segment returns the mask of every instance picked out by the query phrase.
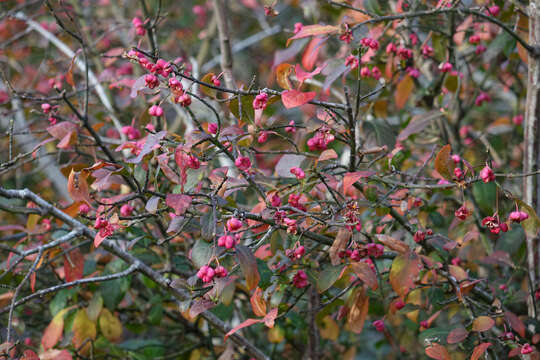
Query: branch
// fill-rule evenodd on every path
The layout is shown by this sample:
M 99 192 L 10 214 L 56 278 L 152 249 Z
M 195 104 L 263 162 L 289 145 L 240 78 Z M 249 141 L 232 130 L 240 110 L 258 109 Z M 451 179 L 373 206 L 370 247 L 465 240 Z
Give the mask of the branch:
M 401 20 L 419 17 L 430 16 L 448 13 L 454 13 L 472 15 L 483 19 L 497 25 L 505 31 L 524 47 L 532 57 L 536 57 L 540 56 L 540 50 L 536 47 L 530 45 L 506 24 L 502 22 L 493 16 L 487 15 L 477 10 L 465 8 L 457 8 L 454 7 L 450 8 L 443 8 L 428 10 L 383 16 L 375 17 L 372 18 L 359 23 L 350 28 L 354 30 L 364 25 L 397 20 Z M 351 6 L 346 6 L 346 8 L 363 13 L 367 13 L 362 9 L 356 8 Z M 337 5 L 335 2 L 329 2 L 333 5 Z
M 138 269 L 138 264 L 132 264 L 124 271 L 113 274 L 102 276 L 81 279 L 61 284 L 44 289 L 38 291 L 15 302 L 13 307 L 17 307 L 35 298 L 67 288 L 88 283 L 92 283 L 108 281 L 124 277 L 132 273 Z M 0 314 L 5 313 L 10 307 L 5 307 L 0 309 Z
M 228 25 L 226 7 L 222 0 L 213 0 L 214 9 L 216 16 L 220 43 L 221 59 L 221 65 L 226 85 L 229 88 L 236 88 L 233 73 L 233 59 L 231 47 L 230 35 Z
M 176 298 L 181 301 L 185 301 L 191 298 L 190 294 L 185 290 L 181 288 L 172 287 L 170 279 L 164 277 L 131 254 L 119 247 L 115 241 L 105 239 L 102 243 L 103 248 L 120 258 L 130 265 L 136 265 L 138 270 Z M 96 232 L 70 216 L 63 212 L 28 189 L 18 190 L 10 190 L 0 187 L 0 196 L 8 198 L 15 198 L 33 201 L 38 206 L 45 210 L 56 218 L 61 220 L 70 226 L 81 231 L 83 235 L 92 240 L 96 237 Z M 250 342 L 240 335 L 236 333 L 228 337 L 240 347 L 245 349 L 250 355 L 259 360 L 270 360 L 265 354 Z M 210 312 L 204 311 L 201 315 L 209 324 L 217 329 L 224 334 L 229 332 L 230 328 L 227 324 Z
M 88 72 L 89 81 L 95 89 L 99 99 L 105 107 L 123 141 L 127 140 L 125 136 L 121 131 L 122 125 L 114 113 L 113 107 L 103 88 L 92 70 L 87 68 L 84 62 L 77 58 L 75 58 L 75 65 L 84 73 Z M 76 54 L 64 43 L 53 34 L 45 29 L 38 23 L 30 19 L 22 12 L 17 12 L 14 16 L 15 18 L 25 22 L 29 28 L 34 30 L 49 41 L 68 57 L 72 59 Z

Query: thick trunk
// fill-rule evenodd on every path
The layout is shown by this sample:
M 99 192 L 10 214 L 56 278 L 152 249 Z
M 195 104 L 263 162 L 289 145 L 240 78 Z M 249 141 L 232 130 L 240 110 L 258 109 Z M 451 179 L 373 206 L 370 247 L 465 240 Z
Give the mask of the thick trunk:
M 524 150 L 524 156 L 523 169 L 524 173 L 529 173 L 538 169 L 540 161 L 539 140 L 539 128 L 538 123 L 540 119 L 540 58 L 529 53 L 528 64 L 528 82 L 525 119 Z M 523 190 L 524 201 L 535 209 L 537 213 L 540 213 L 540 186 L 539 175 L 524 177 Z M 540 46 L 540 0 L 531 0 L 529 10 L 529 44 L 535 48 Z M 537 284 L 536 265 L 536 259 L 535 244 L 538 238 L 532 234 L 527 234 L 527 260 L 530 279 L 532 284 L 531 295 L 534 293 Z M 529 316 L 536 316 L 536 311 L 533 300 L 531 296 L 529 303 Z

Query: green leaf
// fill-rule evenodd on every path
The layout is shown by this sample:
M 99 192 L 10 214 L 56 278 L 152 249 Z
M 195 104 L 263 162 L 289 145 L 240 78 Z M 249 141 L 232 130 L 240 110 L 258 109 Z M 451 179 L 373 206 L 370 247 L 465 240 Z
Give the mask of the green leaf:
M 482 182 L 476 182 L 473 186 L 473 195 L 479 207 L 484 214 L 491 215 L 495 206 L 496 184 L 493 182 L 486 183 Z
M 192 250 L 191 259 L 196 268 L 200 268 L 205 265 L 209 263 L 212 256 L 213 251 L 212 246 L 208 243 L 202 240 L 197 240 Z
M 340 265 L 341 266 L 332 266 L 327 268 L 320 272 L 317 281 L 317 290 L 321 293 L 327 290 L 338 280 L 340 276 L 344 266 Z
M 130 288 L 131 280 L 131 276 L 132 275 L 113 280 L 104 282 L 100 284 L 100 292 L 103 294 L 107 294 L 103 298 L 105 306 L 112 311 L 120 303 L 128 289 Z M 105 268 L 103 275 L 114 274 L 120 272 L 124 270 L 129 266 L 120 259 L 116 259 L 108 264 Z

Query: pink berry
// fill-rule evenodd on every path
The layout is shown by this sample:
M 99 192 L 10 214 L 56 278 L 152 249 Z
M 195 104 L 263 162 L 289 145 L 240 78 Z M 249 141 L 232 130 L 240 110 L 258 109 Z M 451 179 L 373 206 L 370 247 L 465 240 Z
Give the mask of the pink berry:
M 484 183 L 487 183 L 495 180 L 495 176 L 491 168 L 487 165 L 480 171 L 480 177 Z
M 88 214 L 90 211 L 90 207 L 86 203 L 79 205 L 79 213 L 82 214 Z
M 243 224 L 241 223 L 243 222 L 238 219 L 233 217 L 234 218 L 231 218 L 227 221 L 226 226 L 228 231 L 233 232 L 241 228 Z
M 215 123 L 209 123 L 208 126 L 208 132 L 212 134 L 216 134 L 218 129 L 218 125 Z
M 375 328 L 378 332 L 383 332 L 385 327 L 384 322 L 385 321 L 378 319 L 380 320 L 376 320 L 372 323 Z
M 235 160 L 235 164 L 239 170 L 246 171 L 251 168 L 251 162 L 249 158 L 250 157 L 240 156 Z
M 120 212 L 122 216 L 127 217 L 131 215 L 134 209 L 131 205 L 127 204 L 125 204 L 120 208 Z

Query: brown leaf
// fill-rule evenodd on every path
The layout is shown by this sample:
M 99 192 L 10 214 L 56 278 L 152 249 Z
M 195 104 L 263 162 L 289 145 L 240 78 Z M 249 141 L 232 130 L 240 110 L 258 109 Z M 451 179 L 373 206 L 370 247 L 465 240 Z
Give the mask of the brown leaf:
M 254 289 L 258 285 L 260 278 L 257 265 L 256 259 L 252 253 L 250 249 L 242 245 L 236 245 L 236 253 L 238 260 L 246 279 L 246 284 L 249 290 Z
M 406 296 L 410 289 L 414 288 L 416 279 L 420 271 L 422 264 L 416 253 L 409 251 L 408 253 L 400 255 L 393 260 L 389 276 L 390 283 L 394 291 L 402 298 Z
M 442 115 L 440 111 L 435 110 L 431 111 L 418 115 L 414 116 L 406 127 L 406 128 L 401 131 L 397 137 L 397 141 L 403 141 L 407 139 L 411 135 L 420 132 L 428 126 L 433 120 Z
M 375 290 L 378 288 L 378 284 L 376 275 L 374 271 L 367 263 L 363 262 L 356 262 L 351 264 L 352 269 L 357 276 L 369 287 L 373 290 Z
M 84 171 L 77 172 L 72 169 L 70 174 L 68 180 L 67 188 L 68 192 L 74 201 L 84 201 L 90 205 L 91 205 L 91 199 L 90 199 L 88 183 L 87 184 L 88 173 Z
M 487 316 L 482 316 L 478 317 L 473 321 L 472 328 L 473 331 L 482 332 L 487 331 L 493 327 L 495 325 L 495 321 L 491 318 Z
M 470 360 L 478 360 L 492 344 L 488 342 L 485 342 L 480 344 L 475 347 L 471 356 Z
M 341 258 L 339 258 L 339 252 L 345 248 L 351 236 L 351 232 L 345 229 L 340 229 L 334 240 L 333 244 L 329 250 L 329 254 L 331 261 L 332 265 L 335 266 L 341 263 Z
M 413 91 L 414 87 L 414 82 L 411 77 L 407 75 L 397 84 L 395 95 L 395 102 L 397 109 L 402 109 L 405 105 L 410 96 Z
M 261 288 L 257 287 L 254 292 L 250 299 L 250 303 L 251 303 L 253 311 L 256 316 L 265 316 L 266 314 L 266 303 L 262 297 L 262 292 Z
M 66 82 L 73 87 L 75 87 L 75 85 L 73 77 L 73 70 L 75 62 L 75 60 L 77 56 L 77 54 L 75 54 L 72 59 L 70 65 L 70 66 L 65 76 Z
M 216 98 L 217 89 L 216 91 L 215 89 L 205 86 L 200 86 L 199 88 L 202 93 L 207 96 L 212 98 Z M 208 73 L 201 78 L 201 81 L 205 83 L 212 84 L 212 77 L 216 75 L 213 73 Z
M 401 254 L 403 254 L 408 253 L 410 249 L 408 245 L 404 242 L 400 240 L 398 240 L 390 236 L 380 234 L 382 235 L 376 235 L 378 241 L 391 250 L 395 251 Z
M 352 300 L 352 304 L 349 313 L 348 312 L 346 327 L 351 331 L 358 334 L 362 332 L 365 320 L 367 316 L 369 308 L 369 297 L 367 296 L 363 287 L 359 287 L 351 295 Z
M 460 326 L 455 328 L 448 334 L 447 339 L 448 344 L 455 344 L 460 342 L 466 339 L 469 333 L 463 326 Z
M 437 172 L 447 180 L 452 180 L 453 176 L 453 172 L 455 167 L 455 164 L 451 157 L 451 151 L 452 151 L 451 147 L 448 143 L 440 150 L 436 157 L 435 162 L 435 168 Z
M 443 346 L 439 344 L 433 344 L 425 349 L 425 352 L 427 356 L 433 359 L 440 360 L 450 360 L 450 356 L 447 349 Z

